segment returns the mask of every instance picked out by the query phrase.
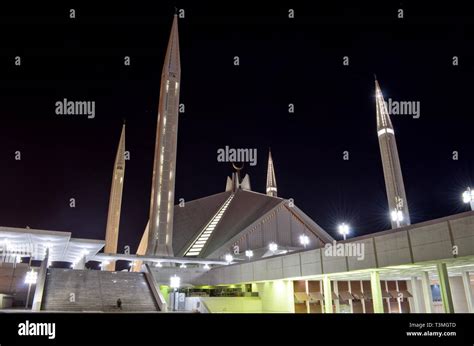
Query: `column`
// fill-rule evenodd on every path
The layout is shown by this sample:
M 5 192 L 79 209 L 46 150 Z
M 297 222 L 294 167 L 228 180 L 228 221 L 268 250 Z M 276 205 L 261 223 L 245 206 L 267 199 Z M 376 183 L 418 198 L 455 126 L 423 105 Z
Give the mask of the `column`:
M 426 272 L 422 272 L 421 276 L 422 284 L 422 291 L 424 304 L 426 313 L 432 313 L 433 311 L 432 303 L 433 301 L 432 297 L 431 282 L 429 277 L 429 273 L 425 271 Z
M 449 279 L 446 263 L 437 263 L 437 269 L 439 280 L 442 300 L 445 313 L 454 313 L 454 309 L 453 304 Z
M 308 298 L 308 300 L 305 301 L 306 308 L 306 312 L 308 313 L 312 312 L 310 310 L 310 303 L 309 299 L 310 300 L 309 293 L 309 287 L 308 280 L 303 281 L 305 282 L 305 292 Z
M 474 312 L 474 308 L 472 294 L 472 287 L 471 287 L 469 271 L 463 271 L 462 273 L 462 277 L 464 289 L 466 297 L 466 300 L 469 314 Z
M 353 306 L 353 301 L 351 298 L 349 301 L 350 308 L 350 312 L 353 313 L 354 313 Z M 351 294 L 352 294 L 351 291 L 352 293 L 351 288 L 351 282 L 349 279 L 348 284 L 348 289 Z
M 333 313 L 332 297 L 331 282 L 328 276 L 324 274 L 323 279 L 323 284 L 324 304 L 324 312 L 327 313 Z
M 420 293 L 417 282 L 417 277 L 412 277 L 411 280 L 411 289 L 413 297 L 414 298 L 409 298 L 409 302 L 410 300 L 413 302 L 412 307 L 412 312 L 419 313 L 421 312 L 421 300 Z
M 384 312 L 382 294 L 380 282 L 379 273 L 378 271 L 372 271 L 370 275 L 371 287 L 372 294 L 373 306 L 374 313 L 382 313 Z
M 340 313 L 340 306 L 339 297 L 338 286 L 338 282 L 336 281 L 333 282 L 334 287 L 334 291 L 337 297 L 338 298 L 334 300 L 335 310 L 336 313 Z

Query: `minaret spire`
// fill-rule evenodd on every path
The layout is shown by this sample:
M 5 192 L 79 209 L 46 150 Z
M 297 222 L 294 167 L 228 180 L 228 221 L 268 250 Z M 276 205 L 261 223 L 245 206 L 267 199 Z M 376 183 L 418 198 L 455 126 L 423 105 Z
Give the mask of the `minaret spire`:
M 277 197 L 277 187 L 274 168 L 271 152 L 270 148 L 269 150 L 267 174 L 266 194 L 270 196 Z
M 381 155 L 388 202 L 390 213 L 392 228 L 397 228 L 410 224 L 410 219 L 407 201 L 402 174 L 393 126 L 377 79 L 375 79 L 376 108 L 377 122 L 377 130 Z
M 178 28 L 178 18 L 175 13 L 174 17 L 161 76 L 161 84 L 158 113 L 154 162 L 150 211 L 148 243 L 146 253 L 152 255 L 173 256 L 172 242 L 173 224 L 175 177 L 178 120 L 178 116 L 180 81 L 180 62 Z
M 106 241 L 104 251 L 106 253 L 116 253 L 118 241 L 120 220 L 121 207 L 125 168 L 125 124 L 123 124 L 115 161 L 113 174 L 111 191 L 110 195 L 106 231 Z M 115 263 L 111 262 L 106 269 L 111 271 L 115 270 Z

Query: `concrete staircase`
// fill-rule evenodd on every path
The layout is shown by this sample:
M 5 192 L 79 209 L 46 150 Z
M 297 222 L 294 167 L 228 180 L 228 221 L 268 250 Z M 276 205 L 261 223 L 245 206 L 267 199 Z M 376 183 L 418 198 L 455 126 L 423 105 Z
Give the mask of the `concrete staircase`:
M 41 310 L 52 311 L 90 311 L 113 312 L 134 312 L 159 311 L 158 307 L 145 276 L 143 273 L 127 272 L 114 272 L 90 270 L 78 270 L 54 268 L 49 268 L 47 274 L 44 293 Z M 120 298 L 122 302 L 122 310 L 117 308 L 116 301 Z

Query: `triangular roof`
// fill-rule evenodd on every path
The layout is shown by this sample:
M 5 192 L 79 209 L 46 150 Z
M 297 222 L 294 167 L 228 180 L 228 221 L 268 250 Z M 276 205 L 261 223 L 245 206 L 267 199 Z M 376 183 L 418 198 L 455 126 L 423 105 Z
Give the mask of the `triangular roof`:
M 228 244 L 250 229 L 251 226 L 260 221 L 276 208 L 288 204 L 287 200 L 251 191 L 239 189 L 235 193 L 233 198 L 222 217 L 213 231 L 211 236 L 202 250 L 198 257 L 208 257 L 224 246 L 228 246 Z M 174 252 L 176 256 L 183 256 L 193 243 L 200 235 L 205 227 L 224 203 L 232 195 L 229 191 L 185 203 L 184 207 L 175 206 L 173 241 Z M 315 234 L 324 242 L 329 242 L 333 239 L 320 227 L 297 207 L 288 209 Z
M 186 249 L 184 248 L 191 239 L 202 230 L 202 229 L 217 211 L 220 207 L 231 194 L 231 191 L 227 191 L 184 203 L 184 206 L 175 205 L 174 209 L 173 236 L 173 248 L 175 256 L 180 256 Z

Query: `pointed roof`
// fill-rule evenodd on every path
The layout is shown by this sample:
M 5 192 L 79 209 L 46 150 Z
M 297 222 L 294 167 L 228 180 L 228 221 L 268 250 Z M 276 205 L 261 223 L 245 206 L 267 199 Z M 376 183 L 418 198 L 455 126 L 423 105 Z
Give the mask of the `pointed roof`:
M 271 152 L 271 150 L 269 150 L 268 165 L 267 171 L 267 175 L 266 194 L 268 195 L 276 197 L 277 195 L 277 187 L 274 168 Z
M 178 75 L 180 74 L 180 60 L 179 45 L 178 22 L 178 17 L 175 13 L 173 21 L 170 35 L 167 49 L 162 72 L 164 74 L 172 73 Z
M 234 194 L 234 196 L 225 213 L 215 228 L 211 237 L 199 257 L 206 257 L 219 248 L 227 241 L 231 239 L 251 224 L 278 205 L 283 202 L 283 199 L 271 197 L 266 195 L 250 191 L 238 189 Z M 218 194 L 190 202 L 186 202 L 184 207 L 175 206 L 173 241 L 174 252 L 181 257 L 188 248 L 200 234 L 203 228 L 218 211 L 226 200 L 231 196 L 232 192 L 224 192 Z
M 185 251 L 189 243 L 202 229 L 219 209 L 232 193 L 232 191 L 227 191 L 191 201 L 186 201 L 183 206 L 175 205 L 174 210 L 173 240 L 172 242 L 175 255 L 179 256 Z
M 387 108 L 377 79 L 375 79 L 375 84 L 376 104 L 377 126 L 377 131 L 381 130 L 382 129 L 388 128 L 393 130 L 393 128 Z
M 120 138 L 116 156 L 115 165 L 119 165 L 123 168 L 125 165 L 125 124 L 123 124 Z
M 204 228 L 219 211 L 227 200 L 232 197 L 231 201 L 220 219 L 215 225 L 211 235 L 198 257 L 203 258 L 213 258 L 223 248 L 227 250 L 231 243 L 244 234 L 252 231 L 252 227 L 263 220 L 271 213 L 282 206 L 302 222 L 315 235 L 324 243 L 330 242 L 334 239 L 328 234 L 308 216 L 295 206 L 288 207 L 288 200 L 277 197 L 268 196 L 261 193 L 239 189 L 234 193 L 228 191 L 185 203 L 183 207 L 176 205 L 174 211 L 174 222 L 173 245 L 175 256 L 182 256 L 192 246 L 202 233 Z

